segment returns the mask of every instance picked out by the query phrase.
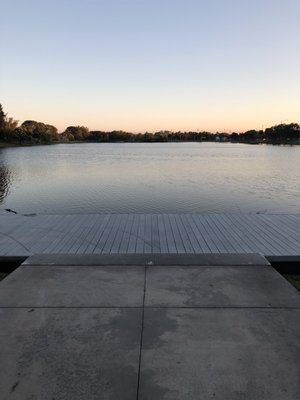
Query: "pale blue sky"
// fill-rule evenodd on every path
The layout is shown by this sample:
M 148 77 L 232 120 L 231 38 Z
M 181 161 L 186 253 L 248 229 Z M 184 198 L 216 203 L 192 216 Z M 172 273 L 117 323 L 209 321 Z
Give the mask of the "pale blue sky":
M 281 122 L 300 122 L 300 0 L 294 0 L 76 0 L 0 0 L 1 17 L 0 34 L 1 53 L 0 70 L 0 100 L 5 111 L 20 121 L 31 119 L 53 124 L 61 130 L 72 124 L 86 125 L 91 129 L 119 129 L 137 131 L 168 129 L 173 130 L 242 130 L 269 126 Z

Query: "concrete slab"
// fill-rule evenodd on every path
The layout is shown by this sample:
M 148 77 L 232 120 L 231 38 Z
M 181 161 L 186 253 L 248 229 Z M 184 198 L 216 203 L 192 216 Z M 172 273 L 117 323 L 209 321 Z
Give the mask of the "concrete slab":
M 199 267 L 161 267 L 156 266 L 152 267 L 147 267 L 146 280 L 146 286 L 145 307 L 152 307 L 271 307 L 300 307 L 300 293 L 292 286 L 275 270 L 270 266 L 229 266 L 223 267 L 211 266 L 207 267 L 203 266 Z
M 148 265 L 234 265 L 269 265 L 268 259 L 259 254 L 231 254 L 225 253 L 227 254 L 86 254 L 82 255 L 78 254 L 36 254 L 26 259 L 24 263 L 26 265 L 81 265 Z
M 108 399 L 117 400 L 136 400 L 139 358 L 140 333 L 142 318 L 142 309 L 137 309 L 0 309 L 0 357 L 1 361 L 0 376 L 0 399 L 23 400 L 28 399 L 59 400 L 67 399 L 78 400 Z
M 197 400 L 201 399 L 228 400 L 295 400 L 300 398 L 300 310 L 248 309 L 145 309 L 144 331 L 140 381 L 139 400 Z
M 142 307 L 143 303 L 144 285 L 144 267 L 115 266 L 105 267 L 83 266 L 31 266 L 29 265 L 20 267 L 0 283 L 0 307 Z
M 0 399 L 22 400 L 26 399 L 61 400 L 101 399 L 184 400 L 214 399 L 219 400 L 297 400 L 300 396 L 300 295 L 259 255 L 174 255 L 67 256 L 63 255 L 32 257 L 0 283 Z

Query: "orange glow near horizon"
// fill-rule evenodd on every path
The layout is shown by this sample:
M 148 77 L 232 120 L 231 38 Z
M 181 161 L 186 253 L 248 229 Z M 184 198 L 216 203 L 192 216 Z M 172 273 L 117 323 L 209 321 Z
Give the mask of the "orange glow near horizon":
M 69 126 L 85 126 L 91 131 L 107 131 L 107 132 L 115 130 L 130 132 L 135 134 L 149 132 L 168 131 L 173 132 L 180 131 L 185 132 L 189 131 L 212 132 L 210 133 L 223 132 L 230 133 L 234 132 L 241 133 L 250 130 L 263 130 L 269 127 L 284 123 L 299 123 L 299 120 L 292 119 L 290 120 L 285 119 L 284 121 L 276 119 L 260 120 L 262 121 L 257 120 L 253 123 L 245 121 L 240 122 L 236 120 L 229 125 L 223 122 L 208 124 L 210 123 L 194 123 L 191 121 L 175 125 L 171 123 L 159 123 L 158 121 L 151 123 L 145 125 L 136 121 L 136 123 L 119 123 L 113 124 L 109 122 L 108 123 L 92 122 L 89 125 L 82 120 L 62 120 L 61 122 L 53 120 L 49 121 L 38 117 L 39 118 L 19 118 L 19 125 L 26 120 L 33 120 L 46 123 L 55 126 L 58 130 L 58 132 L 62 132 Z
M 151 113 L 144 111 L 141 107 L 137 107 L 137 112 L 127 107 L 119 105 L 118 109 L 115 107 L 110 110 L 108 105 L 103 112 L 98 112 L 95 108 L 87 110 L 81 108 L 77 110 L 65 108 L 61 109 L 55 106 L 47 105 L 44 109 L 42 104 L 39 109 L 30 110 L 30 104 L 26 104 L 21 111 L 9 109 L 8 114 L 19 121 L 20 125 L 25 120 L 34 120 L 50 124 L 56 126 L 59 132 L 64 131 L 68 126 L 75 125 L 82 125 L 87 127 L 91 130 L 100 130 L 104 131 L 121 130 L 136 133 L 152 132 L 164 130 L 175 131 L 184 131 L 235 132 L 243 132 L 252 129 L 258 130 L 282 123 L 300 122 L 300 115 L 295 108 L 285 109 L 281 103 L 270 110 L 263 108 L 259 103 L 256 108 L 250 107 L 245 111 L 242 107 L 237 105 L 233 107 L 225 106 L 221 110 L 202 106 L 198 108 L 191 105 L 189 110 L 187 105 L 180 110 L 179 106 L 169 109 L 161 107 L 160 109 L 152 109 Z

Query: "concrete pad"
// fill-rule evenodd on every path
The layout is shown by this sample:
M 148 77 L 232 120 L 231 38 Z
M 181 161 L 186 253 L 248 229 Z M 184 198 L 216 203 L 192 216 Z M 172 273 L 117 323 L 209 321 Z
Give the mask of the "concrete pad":
M 145 313 L 139 400 L 197 400 L 201 399 L 228 400 L 294 400 L 300 399 L 300 310 L 248 309 L 145 309 Z
M 96 265 L 151 265 L 231 265 L 269 265 L 268 259 L 259 254 L 231 254 L 225 253 L 227 254 L 82 254 L 36 254 L 27 258 L 24 264 L 29 265 Z
M 0 375 L 0 399 L 23 400 L 27 399 L 58 400 L 68 399 L 77 400 L 109 399 L 114 400 L 136 400 L 139 358 L 140 333 L 142 318 L 142 309 L 137 309 L 0 309 L 0 358 L 1 362 Z
M 0 283 L 0 307 L 126 307 L 142 307 L 143 303 L 144 285 L 144 267 L 115 266 L 105 267 L 81 266 L 28 266 L 20 267 Z
M 238 267 L 234 266 L 219 267 L 215 266 L 204 267 L 160 267 L 157 266 L 153 267 L 147 267 L 146 280 L 146 286 L 145 307 L 152 307 L 271 307 L 300 307 L 300 295 L 297 290 L 293 287 L 276 271 L 270 266 L 242 266 Z

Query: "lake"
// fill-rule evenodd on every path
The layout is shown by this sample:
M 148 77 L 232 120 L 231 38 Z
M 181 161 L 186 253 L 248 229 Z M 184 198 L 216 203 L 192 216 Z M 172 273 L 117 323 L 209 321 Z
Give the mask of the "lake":
M 222 143 L 84 143 L 43 146 L 4 148 L 0 149 L 0 194 L 1 210 L 9 208 L 21 213 L 58 214 L 95 213 L 198 213 L 202 212 L 267 213 L 300 213 L 300 146 L 281 146 Z

